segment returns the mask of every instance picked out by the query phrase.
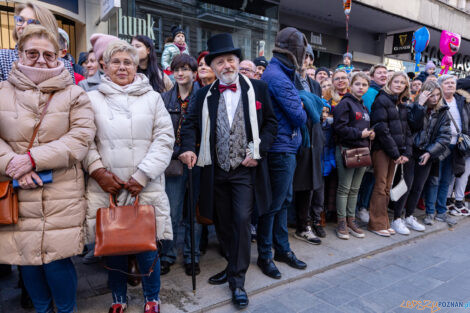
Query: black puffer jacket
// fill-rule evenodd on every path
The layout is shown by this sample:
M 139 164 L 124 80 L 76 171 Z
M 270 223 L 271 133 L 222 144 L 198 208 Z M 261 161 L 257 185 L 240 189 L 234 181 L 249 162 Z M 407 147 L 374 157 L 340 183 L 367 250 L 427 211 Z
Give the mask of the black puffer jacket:
M 420 153 L 425 151 L 430 153 L 432 159 L 436 159 L 442 156 L 446 151 L 451 139 L 450 119 L 448 114 L 449 106 L 443 105 L 434 111 L 428 112 L 426 107 L 414 102 L 409 109 L 408 119 L 410 128 L 413 134 L 413 145 Z
M 397 104 L 399 101 L 397 96 L 387 94 L 384 90 L 380 90 L 372 106 L 371 115 L 371 124 L 375 131 L 376 137 L 373 143 L 373 150 L 383 150 L 388 156 L 394 160 L 398 159 L 402 155 L 410 158 L 412 154 L 412 139 L 407 120 L 408 111 L 406 105 L 402 103 Z
M 370 120 L 369 113 L 362 100 L 359 100 L 349 93 L 346 93 L 333 111 L 334 119 L 334 129 L 336 142 L 342 146 L 347 148 L 368 147 L 370 143 L 369 138 L 362 138 L 362 131 L 366 128 L 370 128 Z

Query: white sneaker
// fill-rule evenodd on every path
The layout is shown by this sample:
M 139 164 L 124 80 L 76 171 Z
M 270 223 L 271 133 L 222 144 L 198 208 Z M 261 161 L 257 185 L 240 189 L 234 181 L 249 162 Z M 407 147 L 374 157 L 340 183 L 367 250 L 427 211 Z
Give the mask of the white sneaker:
M 357 218 L 361 220 L 361 221 L 365 223 L 369 223 L 369 214 L 368 210 L 364 208 L 360 208 L 358 211 L 357 216 Z
M 408 227 L 416 231 L 420 231 L 421 232 L 425 231 L 425 226 L 419 223 L 415 217 L 414 216 L 410 216 L 406 218 L 405 217 L 405 222 Z
M 395 230 L 396 233 L 403 235 L 408 235 L 410 234 L 410 230 L 405 226 L 405 224 L 401 218 L 397 218 L 399 219 L 394 220 L 391 225 L 391 228 Z

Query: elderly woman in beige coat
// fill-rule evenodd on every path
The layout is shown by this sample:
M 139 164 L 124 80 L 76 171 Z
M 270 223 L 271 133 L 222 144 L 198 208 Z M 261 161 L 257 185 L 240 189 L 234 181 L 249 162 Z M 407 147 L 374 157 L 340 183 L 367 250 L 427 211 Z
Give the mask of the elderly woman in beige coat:
M 55 35 L 42 26 L 30 24 L 24 31 L 18 42 L 19 60 L 13 64 L 8 80 L 0 83 L 0 179 L 4 181 L 12 178 L 18 180 L 19 217 L 18 223 L 13 225 L 0 225 L 0 263 L 21 265 L 23 280 L 37 312 L 53 312 L 53 299 L 59 313 L 69 313 L 74 310 L 76 299 L 77 277 L 70 257 L 82 253 L 84 241 L 84 224 L 86 209 L 84 178 L 81 164 L 95 135 L 94 117 L 88 96 L 80 87 L 75 86 L 69 73 L 58 59 L 59 46 Z M 47 109 L 34 140 L 32 148 L 27 150 L 34 130 L 47 103 Z M 43 183 L 37 173 L 46 170 L 52 170 L 52 182 Z
M 109 206 L 109 194 L 116 195 L 118 205 L 128 205 L 134 203 L 134 197 L 139 196 L 139 203 L 153 205 L 155 209 L 157 236 L 156 240 L 172 239 L 172 233 L 169 202 L 165 190 L 165 179 L 164 172 L 170 161 L 173 152 L 174 136 L 172 122 L 159 93 L 154 91 L 145 75 L 136 73 L 139 62 L 137 51 L 125 41 L 119 40 L 109 44 L 103 55 L 105 75 L 97 90 L 88 93 L 91 100 L 97 127 L 97 134 L 84 163 L 90 176 L 86 193 L 88 201 L 87 224 L 87 236 L 89 242 L 94 242 L 96 212 L 100 208 Z M 147 273 L 156 259 L 155 271 L 149 276 L 142 279 L 143 292 L 146 303 L 144 313 L 159 312 L 160 264 L 156 250 L 136 254 L 141 273 Z M 125 274 L 111 270 L 109 274 L 108 284 L 112 292 L 113 300 L 109 313 L 122 313 L 127 305 L 126 293 L 127 281 Z M 110 268 L 127 271 L 127 256 L 106 256 L 106 263 Z

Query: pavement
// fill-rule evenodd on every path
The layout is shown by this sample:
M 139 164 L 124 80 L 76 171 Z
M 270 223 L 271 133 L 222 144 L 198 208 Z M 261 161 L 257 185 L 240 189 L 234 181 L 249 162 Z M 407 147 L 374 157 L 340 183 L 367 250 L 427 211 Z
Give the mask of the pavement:
M 245 288 L 249 295 L 251 304 L 245 311 L 250 312 L 384 312 L 389 311 L 400 305 L 403 298 L 403 290 L 410 290 L 406 294 L 408 298 L 422 296 L 413 290 L 426 287 L 426 291 L 450 283 L 442 280 L 448 271 L 458 275 L 470 258 L 470 254 L 463 249 L 468 243 L 457 238 L 450 241 L 442 240 L 448 233 L 463 234 L 463 238 L 468 238 L 469 218 L 460 217 L 457 225 L 451 229 L 444 223 L 437 222 L 432 226 L 426 226 L 426 232 L 412 232 L 407 236 L 397 235 L 387 238 L 381 237 L 367 231 L 364 239 L 352 237 L 348 240 L 341 240 L 334 235 L 334 224 L 328 224 L 326 228 L 327 236 L 320 245 L 315 246 L 294 238 L 292 229 L 290 229 L 290 244 L 297 257 L 307 263 L 307 270 L 296 270 L 283 263 L 276 263 L 283 276 L 280 280 L 274 280 L 262 274 L 256 263 L 256 243 L 252 244 L 251 265 L 247 273 Z M 193 295 L 190 277 L 185 274 L 181 258 L 171 269 L 170 273 L 161 277 L 162 285 L 160 294 L 162 312 L 233 312 L 237 310 L 231 305 L 231 294 L 227 285 L 215 286 L 206 283 L 209 277 L 225 268 L 227 262 L 219 255 L 214 236 L 210 236 L 208 252 L 200 258 L 201 274 L 197 276 L 197 294 Z M 83 264 L 80 257 L 73 258 L 78 274 L 78 312 L 92 313 L 107 312 L 111 301 L 111 295 L 106 285 L 107 273 L 102 263 L 87 265 Z M 17 287 L 17 275 L 15 273 L 0 281 L 0 313 L 13 312 L 21 313 L 32 312 L 23 310 L 19 305 L 20 291 Z M 143 299 L 141 287 L 128 287 L 129 306 L 126 313 L 139 313 L 143 311 Z M 387 259 L 386 252 L 413 246 L 418 247 L 416 255 L 398 254 Z M 470 296 L 468 285 L 455 294 L 461 302 L 465 293 Z M 412 278 L 420 275 L 428 275 L 424 282 Z M 443 288 L 437 290 L 453 299 L 451 294 Z M 393 289 L 381 290 L 393 283 L 397 284 Z M 470 272 L 466 272 L 460 279 L 470 278 Z M 417 210 L 416 217 L 422 216 L 423 211 Z M 439 293 L 430 293 L 431 297 Z M 292 291 L 290 286 L 296 286 Z

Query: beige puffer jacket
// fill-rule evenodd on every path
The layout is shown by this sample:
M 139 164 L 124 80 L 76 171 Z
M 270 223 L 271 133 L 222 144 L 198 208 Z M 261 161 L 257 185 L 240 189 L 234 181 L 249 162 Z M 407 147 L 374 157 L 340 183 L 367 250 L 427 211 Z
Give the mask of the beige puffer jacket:
M 19 222 L 15 225 L 0 225 L 0 264 L 35 265 L 45 264 L 81 253 L 83 249 L 84 237 L 84 224 L 86 209 L 84 178 L 81 164 L 95 135 L 95 129 L 93 114 L 88 96 L 80 87 L 73 85 L 70 74 L 65 68 L 61 74 L 36 85 L 14 66 L 8 80 L 0 83 L 0 179 L 4 181 L 8 179 L 5 175 L 6 167 L 15 154 L 25 154 L 35 126 L 38 121 L 44 106 L 51 92 L 55 92 L 30 152 L 35 161 L 37 171 L 53 169 L 53 182 L 31 190 L 19 190 Z
M 172 156 L 174 140 L 174 133 L 170 116 L 159 93 L 153 91 L 146 76 L 142 74 L 137 74 L 136 80 L 124 88 L 110 81 L 108 77 L 103 76 L 102 81 L 97 90 L 88 93 L 93 107 L 97 129 L 96 137 L 84 162 L 84 166 L 90 174 L 95 170 L 103 167 L 117 175 L 122 181 L 128 181 L 131 176 L 145 187 L 139 196 L 139 203 L 144 204 L 152 204 L 155 208 L 157 235 L 157 239 L 172 239 L 172 231 L 169 202 L 165 190 L 165 179 L 164 172 L 168 165 Z M 90 177 L 88 181 L 86 196 L 88 201 L 87 222 L 87 242 L 94 242 L 95 233 L 96 215 L 98 208 L 109 207 L 109 195 L 103 191 L 96 181 Z M 130 205 L 134 200 L 126 190 L 122 190 L 117 197 L 118 205 Z

